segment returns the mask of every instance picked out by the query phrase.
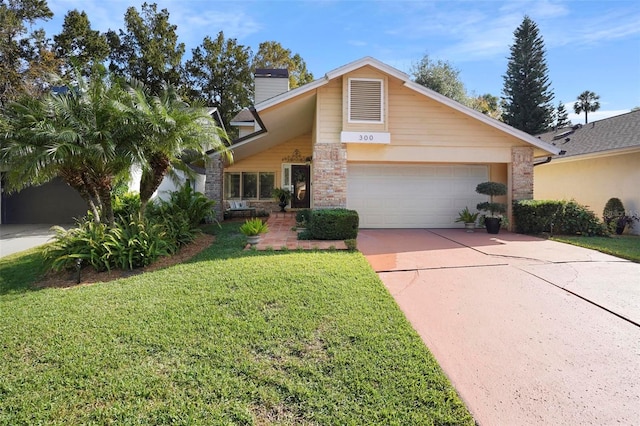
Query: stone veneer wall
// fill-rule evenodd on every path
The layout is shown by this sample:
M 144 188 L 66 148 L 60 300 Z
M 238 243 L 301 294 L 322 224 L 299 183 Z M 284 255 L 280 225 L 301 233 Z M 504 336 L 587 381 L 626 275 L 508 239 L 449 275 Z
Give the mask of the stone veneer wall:
M 533 199 L 534 191 L 533 157 L 533 147 L 512 147 L 512 155 L 511 172 L 512 180 L 511 197 L 512 201 L 531 199 Z
M 339 143 L 315 143 L 313 151 L 313 176 L 312 180 L 313 208 L 329 208 L 346 207 L 347 195 L 347 154 L 346 149 L 343 144 Z
M 222 158 L 216 154 L 208 163 L 206 167 L 205 195 L 210 199 L 215 201 L 214 210 L 216 219 L 222 222 L 224 209 L 223 202 L 223 180 L 224 164 Z

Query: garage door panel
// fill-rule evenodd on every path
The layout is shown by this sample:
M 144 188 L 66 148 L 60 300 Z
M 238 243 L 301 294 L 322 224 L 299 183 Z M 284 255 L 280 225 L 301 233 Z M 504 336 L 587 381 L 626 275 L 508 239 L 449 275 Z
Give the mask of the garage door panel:
M 476 204 L 486 200 L 486 196 L 481 196 L 474 191 L 477 184 L 488 180 L 488 167 L 483 165 L 390 165 L 350 164 L 348 168 L 347 191 L 347 207 L 359 211 L 361 228 L 411 228 L 432 227 L 437 228 L 458 227 L 455 223 L 459 211 L 467 206 L 473 210 Z

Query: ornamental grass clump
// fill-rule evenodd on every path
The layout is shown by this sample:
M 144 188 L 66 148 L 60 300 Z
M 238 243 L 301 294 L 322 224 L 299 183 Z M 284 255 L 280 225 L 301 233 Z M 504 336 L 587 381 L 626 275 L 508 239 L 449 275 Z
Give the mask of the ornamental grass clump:
M 268 225 L 259 218 L 252 219 L 248 219 L 241 225 L 239 229 L 241 233 L 249 237 L 252 236 L 256 236 L 265 233 L 269 231 Z

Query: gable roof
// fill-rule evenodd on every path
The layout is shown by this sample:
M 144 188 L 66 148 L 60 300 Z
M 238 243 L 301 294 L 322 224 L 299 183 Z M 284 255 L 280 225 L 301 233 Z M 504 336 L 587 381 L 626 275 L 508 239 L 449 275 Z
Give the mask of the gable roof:
M 237 141 L 231 147 L 234 151 L 239 153 L 243 152 L 247 155 L 258 152 L 258 147 L 250 147 L 248 146 L 258 139 L 262 140 L 259 145 L 264 148 L 276 143 L 275 138 L 271 139 L 268 135 L 272 131 L 277 132 L 279 137 L 283 137 L 283 132 L 276 129 L 281 125 L 289 126 L 289 136 L 294 136 L 294 128 L 290 128 L 292 122 L 298 124 L 297 129 L 311 125 L 312 116 L 302 117 L 302 111 L 308 112 L 312 105 L 308 102 L 315 95 L 315 90 L 327 84 L 334 79 L 340 77 L 365 66 L 370 66 L 403 82 L 404 86 L 420 94 L 437 101 L 451 108 L 521 140 L 547 153 L 558 154 L 560 149 L 539 139 L 448 98 L 411 80 L 409 75 L 372 57 L 365 57 L 328 72 L 325 76 L 309 83 L 268 99 L 255 105 L 254 110 L 258 115 L 263 111 L 286 104 L 291 113 L 297 115 L 293 117 L 288 117 L 287 125 L 283 121 L 270 123 L 266 120 L 262 129 L 254 135 L 248 135 Z M 295 102 L 300 102 L 300 108 L 291 108 Z
M 640 150 L 640 110 L 584 124 L 579 124 L 538 135 L 540 140 L 556 146 L 565 152 L 563 158 L 586 156 L 611 155 L 631 150 Z

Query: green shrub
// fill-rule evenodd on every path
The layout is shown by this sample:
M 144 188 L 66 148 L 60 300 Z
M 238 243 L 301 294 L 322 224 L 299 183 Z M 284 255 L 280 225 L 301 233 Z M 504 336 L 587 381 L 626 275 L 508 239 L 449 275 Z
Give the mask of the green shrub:
M 586 207 L 579 204 L 574 201 L 540 200 L 523 200 L 514 202 L 513 207 L 513 213 L 517 232 L 527 234 L 536 234 L 547 232 L 554 234 L 574 235 L 578 234 L 585 235 L 607 235 L 607 228 L 596 215 Z
M 179 212 L 185 214 L 187 219 L 192 227 L 195 227 L 207 219 L 213 217 L 213 208 L 215 201 L 209 199 L 203 194 L 194 190 L 189 185 L 185 185 L 178 190 L 171 192 L 169 200 L 159 202 L 163 208 L 161 214 L 164 215 L 173 215 Z
M 493 182 L 489 181 L 478 184 L 476 188 L 477 193 L 490 196 L 490 201 L 486 202 L 478 203 L 476 207 L 479 210 L 489 212 L 489 217 L 497 217 L 497 214 L 501 214 L 506 212 L 506 204 L 494 202 L 494 196 L 499 196 L 507 194 L 507 187 L 505 184 L 498 182 Z
M 309 229 L 305 229 L 307 230 L 298 233 L 297 235 L 297 239 L 300 240 L 312 240 L 314 239 L 312 234 L 310 230 Z
M 313 211 L 309 225 L 309 229 L 313 239 L 324 240 L 343 240 L 356 238 L 358 233 L 359 219 L 358 214 L 355 210 L 339 209 L 325 209 Z
M 75 228 L 67 230 L 58 226 L 53 227 L 55 234 L 50 244 L 45 247 L 43 255 L 48 268 L 56 271 L 75 268 L 78 260 L 82 261 L 83 264 L 92 266 L 95 270 L 100 271 L 110 269 L 110 263 L 108 257 L 109 251 L 104 243 L 109 229 L 105 224 L 97 223 L 90 219 L 86 218 L 80 220 Z
M 310 209 L 301 209 L 296 212 L 296 223 L 301 224 L 309 224 L 311 219 L 312 210 Z
M 155 224 L 145 220 L 140 221 L 136 214 L 118 222 L 115 227 L 111 228 L 105 237 L 104 244 L 109 253 L 108 257 L 109 269 L 113 267 L 125 270 L 131 270 L 135 268 L 147 266 L 152 263 L 160 257 L 175 251 L 175 244 L 170 240 L 166 238 L 166 232 L 161 224 Z
M 110 270 L 115 268 L 126 269 L 131 269 L 148 265 L 159 257 L 168 253 L 171 246 L 161 225 L 138 220 L 137 215 L 132 215 L 125 219 L 121 217 L 111 229 L 104 224 L 99 224 L 87 219 L 80 221 L 75 228 L 65 230 L 60 227 L 55 227 L 56 233 L 52 243 L 45 248 L 44 257 L 50 268 L 54 270 L 72 269 L 76 267 L 76 261 L 81 260 L 83 265 L 89 265 L 98 271 Z
M 603 212 L 603 219 L 609 230 L 615 231 L 616 227 L 621 225 L 623 227 L 632 220 L 624 220 L 623 218 L 627 217 L 624 206 L 622 202 L 619 198 L 613 198 L 609 199 L 605 205 Z
M 353 251 L 357 250 L 357 239 L 348 239 L 344 241 L 345 245 L 346 246 L 348 250 Z
M 113 198 L 113 202 L 112 206 L 114 211 L 114 217 L 127 217 L 131 215 L 135 215 L 139 213 L 140 209 L 140 198 L 139 193 L 133 192 L 126 192 L 124 193 L 115 195 Z

